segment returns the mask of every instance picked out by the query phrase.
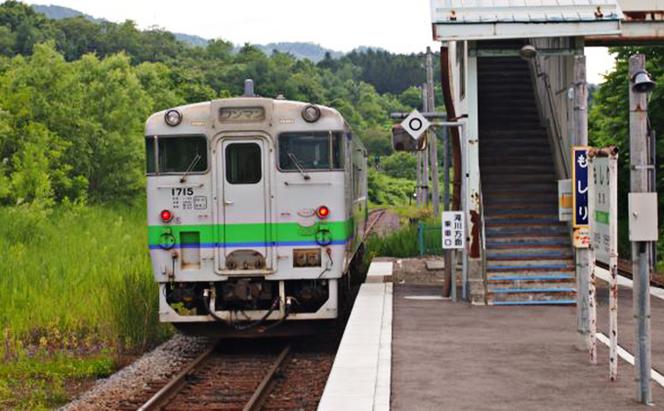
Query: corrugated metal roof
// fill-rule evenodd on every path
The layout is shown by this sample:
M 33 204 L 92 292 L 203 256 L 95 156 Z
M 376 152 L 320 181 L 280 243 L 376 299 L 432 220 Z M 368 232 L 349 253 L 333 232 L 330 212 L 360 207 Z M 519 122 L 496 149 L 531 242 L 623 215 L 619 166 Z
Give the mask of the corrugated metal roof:
M 448 23 L 457 24 L 502 22 L 509 23 L 574 22 L 582 22 L 602 20 L 619 20 L 622 16 L 616 0 L 432 0 L 432 4 L 434 23 Z
M 528 31 L 524 25 L 560 25 L 561 33 L 557 33 L 554 26 L 549 36 L 566 35 L 579 35 L 603 33 L 612 33 L 619 31 L 622 14 L 616 0 L 431 0 L 432 14 L 432 22 L 436 27 L 437 39 L 456 39 L 465 38 L 470 39 L 528 37 Z M 539 26 L 534 35 L 540 37 L 546 34 Z M 471 25 L 476 25 L 473 29 L 463 28 Z M 515 25 L 505 30 L 505 25 Z

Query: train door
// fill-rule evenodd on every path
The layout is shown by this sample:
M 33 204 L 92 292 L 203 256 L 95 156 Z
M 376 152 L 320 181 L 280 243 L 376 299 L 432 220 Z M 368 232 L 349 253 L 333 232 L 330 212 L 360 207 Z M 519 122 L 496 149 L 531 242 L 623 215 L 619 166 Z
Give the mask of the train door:
M 271 270 L 271 245 L 269 191 L 268 143 L 263 138 L 237 138 L 229 137 L 221 140 L 221 150 L 216 151 L 220 157 L 218 174 L 219 178 L 220 205 L 223 222 L 220 226 L 220 236 L 223 242 L 220 246 L 219 253 L 220 270 L 235 274 L 250 274 Z

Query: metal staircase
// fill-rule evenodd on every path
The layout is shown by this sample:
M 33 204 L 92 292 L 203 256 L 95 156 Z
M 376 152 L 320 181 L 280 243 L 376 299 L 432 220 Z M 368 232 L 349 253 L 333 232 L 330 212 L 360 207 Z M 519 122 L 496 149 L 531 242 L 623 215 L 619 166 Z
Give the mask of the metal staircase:
M 563 305 L 575 303 L 575 270 L 568 226 L 558 221 L 557 179 L 546 129 L 541 125 L 528 63 L 518 57 L 500 58 L 478 58 L 478 71 L 480 164 L 482 178 L 486 241 L 487 301 L 493 305 Z

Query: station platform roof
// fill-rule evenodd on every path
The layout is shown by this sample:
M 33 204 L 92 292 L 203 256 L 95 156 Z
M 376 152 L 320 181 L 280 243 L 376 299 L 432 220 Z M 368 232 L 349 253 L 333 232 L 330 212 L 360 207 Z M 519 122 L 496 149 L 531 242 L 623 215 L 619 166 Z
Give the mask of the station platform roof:
M 605 43 L 655 42 L 664 40 L 664 0 L 431 0 L 431 9 L 434 39 L 440 41 L 469 40 L 484 40 L 549 37 L 585 37 L 598 45 Z

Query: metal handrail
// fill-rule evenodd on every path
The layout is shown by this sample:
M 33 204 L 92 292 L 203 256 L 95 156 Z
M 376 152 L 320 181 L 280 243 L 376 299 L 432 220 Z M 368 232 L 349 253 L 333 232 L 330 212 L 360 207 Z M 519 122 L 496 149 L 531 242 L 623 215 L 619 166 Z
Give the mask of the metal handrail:
M 563 168 L 561 177 L 568 177 L 569 164 L 566 155 L 565 145 L 563 139 L 562 130 L 557 117 L 555 109 L 554 92 L 551 85 L 549 74 L 543 71 L 540 62 L 539 57 L 536 57 L 530 61 L 534 70 L 536 79 L 543 79 L 543 83 L 546 94 L 546 101 L 548 106 L 547 127 L 553 135 L 552 137 L 559 150 L 559 154 Z

